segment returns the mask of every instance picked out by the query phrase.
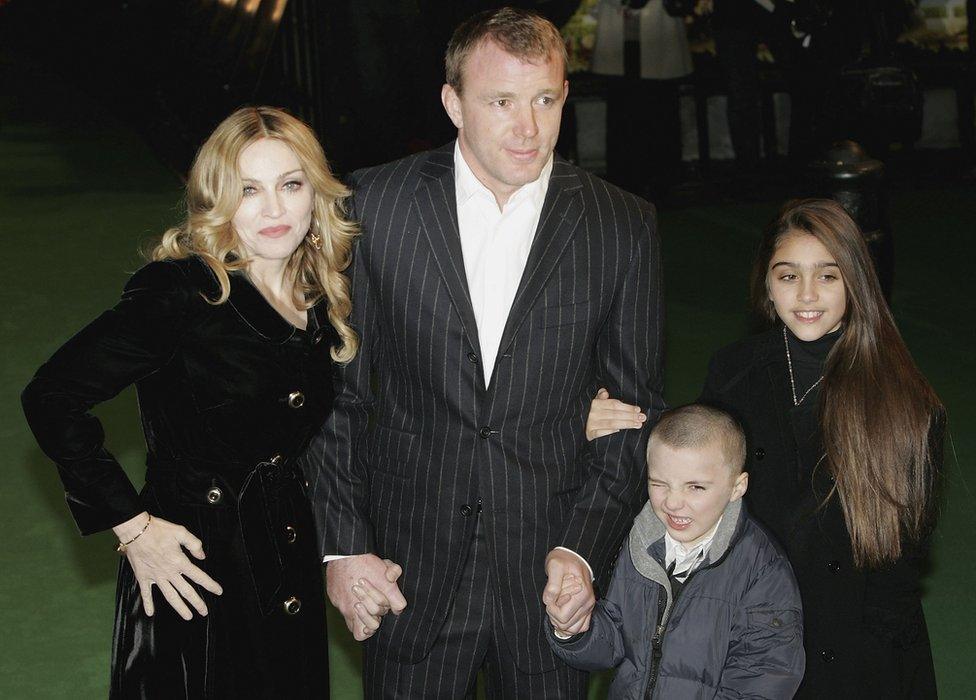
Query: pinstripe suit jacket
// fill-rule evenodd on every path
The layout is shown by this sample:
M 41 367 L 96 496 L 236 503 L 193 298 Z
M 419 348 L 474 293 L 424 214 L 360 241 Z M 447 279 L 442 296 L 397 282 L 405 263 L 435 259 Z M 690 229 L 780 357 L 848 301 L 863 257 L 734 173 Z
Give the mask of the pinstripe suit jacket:
M 479 356 L 478 334 L 467 285 L 458 230 L 453 167 L 453 143 L 446 147 L 354 173 L 354 213 L 363 225 L 352 272 L 354 325 L 363 339 L 358 358 L 341 370 L 340 389 L 333 413 L 309 451 L 306 465 L 323 554 L 376 553 L 403 565 L 401 585 L 409 604 L 403 615 L 385 618 L 376 640 L 401 662 L 416 662 L 428 652 L 446 616 L 474 533 L 476 501 L 481 498 L 497 611 L 518 667 L 529 672 L 551 670 L 557 663 L 543 635 L 544 557 L 557 545 L 579 552 L 603 581 L 644 497 L 644 431 L 625 431 L 587 444 L 583 430 L 589 402 L 598 386 L 606 386 L 614 397 L 650 409 L 649 426 L 661 408 L 662 305 L 659 248 L 653 206 L 556 158 L 540 220 L 488 385 Z

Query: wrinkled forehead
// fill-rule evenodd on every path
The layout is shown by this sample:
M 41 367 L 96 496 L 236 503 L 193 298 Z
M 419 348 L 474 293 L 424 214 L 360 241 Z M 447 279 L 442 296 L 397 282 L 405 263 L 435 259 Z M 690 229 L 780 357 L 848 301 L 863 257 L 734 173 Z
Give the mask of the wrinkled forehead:
M 732 459 L 726 452 L 721 436 L 716 436 L 700 445 L 676 447 L 669 445 L 653 434 L 649 441 L 647 454 L 648 470 L 648 477 L 671 481 L 691 481 L 704 478 L 715 479 L 724 474 L 737 475 L 742 469 L 736 469 Z
M 262 137 L 252 142 L 243 148 L 238 157 L 237 168 L 242 178 L 250 178 L 257 179 L 302 169 L 302 162 L 291 145 L 281 139 L 270 137 Z
M 513 74 L 536 75 L 545 73 L 561 87 L 567 77 L 567 69 L 565 58 L 553 48 L 547 53 L 534 51 L 530 52 L 513 51 L 488 35 L 483 38 L 465 55 L 461 64 L 462 87 L 469 80 L 486 75 L 493 78 L 501 77 L 500 68 L 508 68 Z

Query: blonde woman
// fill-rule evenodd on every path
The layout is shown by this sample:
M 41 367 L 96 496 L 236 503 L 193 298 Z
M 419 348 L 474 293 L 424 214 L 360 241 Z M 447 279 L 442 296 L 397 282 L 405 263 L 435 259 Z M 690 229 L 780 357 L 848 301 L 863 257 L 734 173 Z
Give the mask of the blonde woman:
M 199 150 L 187 181 L 187 220 L 164 234 L 149 263 L 130 279 L 119 303 L 75 335 L 41 367 L 22 395 L 25 412 L 40 446 L 58 466 L 70 509 L 83 535 L 112 528 L 121 554 L 111 681 L 112 697 L 325 697 L 329 691 L 323 588 L 311 514 L 295 460 L 333 405 L 331 366 L 354 358 L 359 340 L 347 322 L 350 312 L 349 285 L 345 274 L 356 229 L 342 214 L 348 191 L 332 176 L 319 143 L 307 125 L 279 110 L 260 107 L 240 109 L 222 122 Z M 148 450 L 146 486 L 138 493 L 104 443 L 102 427 L 89 410 L 135 382 Z

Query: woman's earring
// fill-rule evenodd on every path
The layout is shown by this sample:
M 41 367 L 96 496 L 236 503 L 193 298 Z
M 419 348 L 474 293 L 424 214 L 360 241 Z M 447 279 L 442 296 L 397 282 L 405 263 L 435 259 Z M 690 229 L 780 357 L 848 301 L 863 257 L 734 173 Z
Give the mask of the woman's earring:
M 320 235 L 314 230 L 310 230 L 307 236 L 309 242 L 313 248 L 317 251 L 322 251 L 322 239 Z

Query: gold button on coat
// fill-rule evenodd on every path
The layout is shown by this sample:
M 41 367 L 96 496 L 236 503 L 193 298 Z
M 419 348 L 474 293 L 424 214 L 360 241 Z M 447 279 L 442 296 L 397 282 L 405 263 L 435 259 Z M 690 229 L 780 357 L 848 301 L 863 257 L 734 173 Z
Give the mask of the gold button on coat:
M 288 406 L 295 409 L 300 408 L 304 405 L 305 399 L 304 394 L 300 391 L 293 391 L 288 396 Z
M 283 608 L 286 614 L 291 615 L 295 615 L 301 610 L 301 602 L 299 598 L 292 596 L 285 600 L 283 604 Z
M 275 454 L 269 459 L 270 463 L 276 466 L 280 466 L 283 461 L 283 458 L 281 454 Z
M 210 488 L 207 492 L 206 496 L 208 503 L 213 504 L 217 504 L 221 502 L 223 495 L 222 490 L 218 487 L 215 486 Z
M 297 538 L 297 532 L 296 528 L 288 524 L 285 528 L 286 538 L 288 543 L 294 543 Z

